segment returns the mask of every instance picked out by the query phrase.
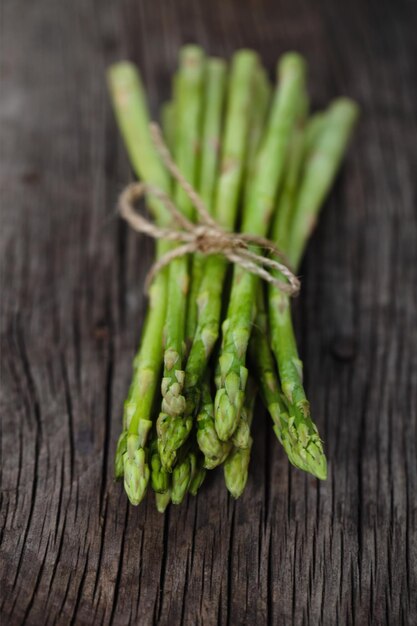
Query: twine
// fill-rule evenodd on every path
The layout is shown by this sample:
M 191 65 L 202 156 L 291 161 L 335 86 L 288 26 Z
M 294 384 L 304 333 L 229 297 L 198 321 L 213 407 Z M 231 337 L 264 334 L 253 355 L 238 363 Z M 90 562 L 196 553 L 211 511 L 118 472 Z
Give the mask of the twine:
M 140 182 L 131 183 L 122 192 L 119 198 L 119 212 L 134 230 L 156 239 L 161 239 L 182 244 L 169 251 L 154 263 L 147 276 L 145 285 L 149 286 L 155 274 L 176 258 L 197 252 L 207 255 L 219 254 L 228 260 L 254 275 L 271 284 L 284 293 L 294 297 L 300 289 L 300 282 L 290 269 L 284 254 L 269 239 L 244 233 L 235 233 L 226 231 L 211 217 L 202 199 L 176 166 L 163 139 L 159 126 L 151 122 L 150 129 L 153 142 L 165 166 L 187 195 L 197 211 L 198 221 L 194 223 L 187 219 L 163 190 L 151 184 Z M 146 195 L 152 195 L 162 203 L 172 218 L 174 226 L 167 228 L 160 227 L 134 210 L 136 202 Z M 254 252 L 250 246 L 261 248 L 265 254 Z M 284 277 L 285 281 L 274 274 L 276 271 Z M 269 252 L 275 259 L 265 255 Z

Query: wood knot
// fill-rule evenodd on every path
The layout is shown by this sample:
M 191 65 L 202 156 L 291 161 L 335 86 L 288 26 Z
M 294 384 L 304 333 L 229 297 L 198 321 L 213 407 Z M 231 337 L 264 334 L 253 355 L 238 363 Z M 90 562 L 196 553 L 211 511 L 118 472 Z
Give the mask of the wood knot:
M 352 334 L 345 334 L 341 333 L 334 336 L 330 347 L 333 357 L 340 361 L 344 361 L 347 362 L 352 360 L 355 358 L 357 350 L 357 346 L 355 338 Z

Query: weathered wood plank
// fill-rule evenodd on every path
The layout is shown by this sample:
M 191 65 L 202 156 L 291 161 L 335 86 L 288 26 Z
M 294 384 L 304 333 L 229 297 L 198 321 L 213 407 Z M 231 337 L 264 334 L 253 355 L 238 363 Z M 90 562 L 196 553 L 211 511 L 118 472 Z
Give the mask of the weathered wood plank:
M 271 2 L 128 0 L 119 3 L 78 0 L 67 2 L 14 0 L 3 5 L 1 117 L 2 300 L 1 333 L 1 614 L 4 624 L 112 624 L 210 625 L 225 624 L 416 624 L 417 583 L 417 221 L 415 205 L 415 140 L 417 99 L 412 74 L 415 49 L 412 3 Z M 159 517 L 150 498 L 137 510 L 128 506 L 122 490 L 112 479 L 112 458 L 145 304 L 140 288 L 153 246 L 129 233 L 113 213 L 116 195 L 129 178 L 129 169 L 107 100 L 103 73 L 109 61 L 126 56 L 139 63 L 148 87 L 153 111 L 166 94 L 179 44 L 196 39 L 213 53 L 229 55 L 238 45 L 258 48 L 271 71 L 280 52 L 295 47 L 308 56 L 313 104 L 318 106 L 342 92 L 359 100 L 364 112 L 354 144 L 303 265 L 303 294 L 296 306 L 298 334 L 305 362 L 307 388 L 329 457 L 329 480 L 322 484 L 290 468 L 260 408 L 257 413 L 252 467 L 247 490 L 239 502 L 230 501 L 218 473 L 199 496 Z

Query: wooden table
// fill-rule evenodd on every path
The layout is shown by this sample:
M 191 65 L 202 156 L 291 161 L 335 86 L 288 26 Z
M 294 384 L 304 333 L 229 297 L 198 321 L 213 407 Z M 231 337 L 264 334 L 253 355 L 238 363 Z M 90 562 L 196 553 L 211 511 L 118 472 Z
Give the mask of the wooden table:
M 408 625 L 417 624 L 417 448 L 417 235 L 415 197 L 416 158 L 415 6 L 410 2 L 227 0 L 176 1 L 8 0 L 3 4 L 1 116 L 2 384 L 1 452 L 2 625 L 9 626 L 124 624 L 200 625 Z M 290 467 L 262 409 L 257 410 L 250 479 L 245 493 L 237 503 L 227 496 L 220 472 L 208 481 L 200 495 L 160 516 L 151 496 L 138 508 L 129 507 L 121 486 L 113 481 L 112 460 L 145 306 L 142 283 L 151 258 L 152 243 L 133 234 L 115 215 L 116 196 L 130 178 L 129 166 L 108 102 L 104 73 L 108 63 L 127 56 L 140 64 L 154 111 L 167 94 L 180 43 L 196 40 L 214 54 L 228 55 L 239 46 L 258 48 L 272 73 L 279 53 L 295 47 L 308 57 L 313 107 L 322 106 L 333 96 L 346 93 L 359 101 L 363 116 L 346 163 L 312 241 L 302 269 L 303 289 L 296 306 L 297 331 L 305 364 L 306 385 L 329 458 L 329 478 L 323 484 Z

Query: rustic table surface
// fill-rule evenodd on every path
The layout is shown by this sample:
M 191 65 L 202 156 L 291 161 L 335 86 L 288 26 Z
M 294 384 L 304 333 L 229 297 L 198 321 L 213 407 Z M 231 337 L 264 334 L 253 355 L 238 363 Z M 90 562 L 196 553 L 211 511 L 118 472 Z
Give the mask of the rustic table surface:
M 190 1 L 5 0 L 2 13 L 1 166 L 2 252 L 1 384 L 1 615 L 4 626 L 127 624 L 198 625 L 417 624 L 417 396 L 417 233 L 415 200 L 416 156 L 415 6 L 405 2 L 232 0 Z M 278 54 L 292 47 L 300 50 L 310 61 L 310 86 L 314 106 L 322 106 L 333 96 L 346 93 L 359 101 L 363 115 L 348 157 L 304 260 L 302 295 L 296 304 L 297 331 L 305 364 L 307 389 L 329 458 L 329 479 L 322 483 L 291 468 L 273 435 L 265 413 L 258 408 L 250 476 L 245 495 L 236 503 L 227 495 L 220 473 L 208 481 L 200 495 L 160 516 L 151 496 L 138 508 L 129 507 L 121 486 L 113 481 L 112 460 L 145 305 L 141 286 L 151 258 L 153 244 L 137 237 L 115 216 L 115 197 L 130 177 L 128 162 L 109 106 L 104 76 L 108 63 L 127 57 L 139 63 L 154 110 L 166 98 L 179 44 L 195 40 L 214 54 L 228 55 L 240 45 L 259 49 L 272 74 Z

